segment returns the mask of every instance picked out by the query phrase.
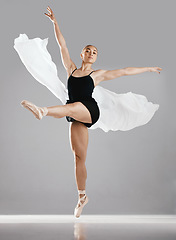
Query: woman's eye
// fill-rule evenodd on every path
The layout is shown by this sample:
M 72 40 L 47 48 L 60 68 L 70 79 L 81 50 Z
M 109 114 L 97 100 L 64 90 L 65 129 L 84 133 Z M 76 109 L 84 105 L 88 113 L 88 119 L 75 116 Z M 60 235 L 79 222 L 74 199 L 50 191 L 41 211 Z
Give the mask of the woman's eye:
M 89 52 L 89 50 L 86 50 L 86 52 Z M 96 54 L 96 52 L 93 53 Z

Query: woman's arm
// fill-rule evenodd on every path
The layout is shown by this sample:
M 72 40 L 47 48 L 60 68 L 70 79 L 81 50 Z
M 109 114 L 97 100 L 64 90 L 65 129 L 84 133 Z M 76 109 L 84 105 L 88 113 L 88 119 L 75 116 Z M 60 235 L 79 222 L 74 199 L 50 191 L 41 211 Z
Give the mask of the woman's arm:
M 160 71 L 163 69 L 159 67 L 126 67 L 126 68 L 111 70 L 103 70 L 101 69 L 96 71 L 95 81 L 97 86 L 101 81 L 105 81 L 114 79 L 119 77 L 124 76 L 132 75 L 142 73 L 147 71 L 152 72 L 156 72 L 161 73 L 158 71 Z
M 58 24 L 56 20 L 56 18 L 53 22 L 55 35 L 56 39 L 57 40 L 60 47 L 66 47 L 66 42 L 61 32 Z
M 45 13 L 45 15 L 46 15 L 50 18 L 54 25 L 55 36 L 57 41 L 60 48 L 62 61 L 65 68 L 68 72 L 69 72 L 76 68 L 76 66 L 72 60 L 71 60 L 67 46 L 66 47 L 66 42 L 61 32 L 58 24 L 53 12 L 49 6 L 48 5 L 47 11 L 48 9 L 49 14 Z
M 156 70 L 162 70 L 162 68 L 156 67 L 126 67 L 125 70 L 125 75 L 133 75 L 145 72 L 149 71 L 147 72 L 156 72 L 160 73 L 160 72 Z
M 63 64 L 65 68 L 65 69 L 69 71 L 71 68 L 71 71 L 76 68 L 76 66 L 72 60 L 71 60 L 68 49 L 66 45 L 66 42 L 62 34 L 58 25 L 57 21 L 55 19 L 54 24 L 55 35 L 57 40 L 60 47 L 60 50 Z M 68 75 L 70 75 L 69 73 Z

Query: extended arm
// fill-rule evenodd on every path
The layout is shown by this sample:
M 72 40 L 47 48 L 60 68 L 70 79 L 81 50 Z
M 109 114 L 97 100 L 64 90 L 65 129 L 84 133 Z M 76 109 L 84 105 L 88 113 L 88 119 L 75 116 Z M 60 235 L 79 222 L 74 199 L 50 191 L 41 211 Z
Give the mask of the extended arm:
M 71 60 L 68 49 L 66 45 L 66 42 L 62 34 L 58 25 L 57 21 L 55 20 L 53 24 L 54 24 L 54 27 L 55 35 L 59 45 L 62 59 L 63 64 L 66 70 L 69 70 L 71 68 L 76 68 L 76 66 L 72 60 Z
M 71 60 L 68 49 L 66 45 L 66 42 L 61 32 L 58 24 L 53 12 L 49 6 L 47 9 L 49 13 L 49 14 L 44 13 L 52 20 L 54 27 L 55 36 L 57 41 L 60 48 L 61 55 L 63 64 L 65 68 L 68 71 L 66 72 L 70 71 L 70 69 L 76 68 L 76 66 L 72 60 Z
M 161 68 L 157 67 L 126 67 L 125 70 L 125 75 L 133 75 L 145 72 L 149 71 L 147 72 L 155 72 L 153 71 L 157 72 L 157 70 L 162 70 Z M 160 73 L 159 71 L 158 73 Z
M 125 68 L 113 70 L 105 70 L 99 69 L 101 70 L 97 70 L 96 81 L 98 85 L 101 81 L 104 81 L 109 80 L 117 78 L 121 76 L 125 76 L 137 74 L 142 73 L 147 71 L 151 72 L 155 72 L 160 73 L 159 71 L 160 71 L 163 69 L 159 67 L 127 67 Z
M 55 36 L 58 43 L 60 47 L 61 48 L 66 47 L 66 42 L 61 32 L 58 24 L 56 20 L 56 18 L 53 23 L 54 27 Z

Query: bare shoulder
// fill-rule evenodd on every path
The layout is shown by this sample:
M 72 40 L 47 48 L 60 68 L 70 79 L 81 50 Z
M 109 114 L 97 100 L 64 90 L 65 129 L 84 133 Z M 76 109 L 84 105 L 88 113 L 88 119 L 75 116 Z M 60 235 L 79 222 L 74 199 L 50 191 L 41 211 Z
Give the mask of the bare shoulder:
M 94 81 L 97 86 L 101 81 L 105 81 L 117 78 L 123 76 L 127 75 L 126 74 L 126 70 L 125 69 L 127 68 L 121 68 L 123 69 L 108 70 L 104 70 L 100 69 L 96 71 L 95 72 L 95 76 L 94 74 L 95 78 Z
M 68 79 L 72 72 L 77 68 L 75 64 L 72 62 L 72 66 L 71 64 L 70 68 L 66 69 L 67 73 L 67 79 Z
M 104 74 L 106 71 L 107 70 L 99 69 L 97 70 L 96 70 L 90 75 L 93 77 L 95 85 L 96 86 L 102 81 L 104 80 Z

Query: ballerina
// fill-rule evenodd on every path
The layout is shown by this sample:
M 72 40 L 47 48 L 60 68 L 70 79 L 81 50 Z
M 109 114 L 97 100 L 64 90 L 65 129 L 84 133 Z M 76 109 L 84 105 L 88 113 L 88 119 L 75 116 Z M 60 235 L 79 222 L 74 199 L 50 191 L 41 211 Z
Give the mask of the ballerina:
M 80 56 L 82 60 L 82 64 L 79 70 L 71 59 L 69 53 L 66 43 L 53 12 L 51 8 L 47 6 L 48 13 L 43 13 L 53 22 L 56 39 L 60 48 L 63 64 L 68 76 L 67 89 L 57 76 L 56 68 L 49 54 L 46 49 L 47 40 L 42 42 L 39 38 L 29 41 L 25 34 L 21 34 L 19 38 L 15 40 L 15 48 L 19 54 L 23 62 L 27 68 L 36 79 L 45 86 L 62 101 L 63 105 L 52 106 L 48 107 L 40 107 L 26 100 L 21 101 L 22 106 L 32 112 L 39 121 L 45 116 L 51 116 L 55 118 L 61 118 L 65 117 L 70 124 L 70 135 L 71 149 L 74 155 L 75 167 L 75 175 L 78 193 L 78 202 L 74 210 L 75 217 L 80 217 L 83 207 L 87 204 L 89 200 L 85 190 L 86 186 L 87 172 L 85 164 L 88 144 L 88 128 L 93 129 L 100 127 L 106 132 L 110 130 L 120 130 L 124 131 L 129 130 L 135 127 L 143 125 L 150 121 L 155 112 L 159 107 L 159 105 L 148 102 L 145 96 L 136 94 L 130 92 L 126 94 L 117 94 L 98 86 L 101 82 L 117 78 L 121 76 L 125 76 L 137 74 L 149 71 L 159 73 L 163 69 L 159 67 L 129 67 L 121 69 L 111 70 L 93 70 L 92 65 L 97 60 L 98 50 L 94 45 L 88 45 L 83 48 Z M 28 59 L 33 49 L 35 52 L 35 56 L 40 64 L 33 63 Z M 47 80 L 46 75 L 51 75 L 51 78 Z M 37 58 L 37 53 L 39 53 L 39 57 Z M 29 47 L 31 49 L 26 51 Z M 38 70 L 36 71 L 37 66 Z

